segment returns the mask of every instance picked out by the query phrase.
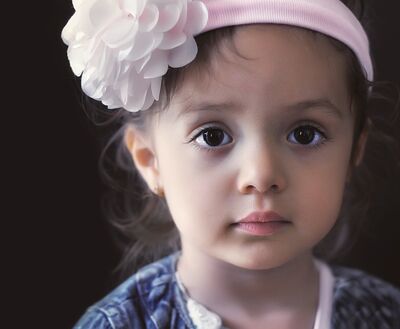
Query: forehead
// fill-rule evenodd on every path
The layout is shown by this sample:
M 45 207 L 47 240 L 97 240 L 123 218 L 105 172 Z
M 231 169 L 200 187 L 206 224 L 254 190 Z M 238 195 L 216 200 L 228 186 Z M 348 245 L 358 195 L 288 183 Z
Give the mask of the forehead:
M 297 103 L 309 99 L 328 99 L 339 108 L 345 108 L 348 104 L 348 97 L 346 73 L 346 59 L 329 41 L 327 37 L 301 28 L 281 25 L 264 24 L 245 26 L 237 28 L 231 43 L 222 43 L 220 52 L 214 52 L 206 68 L 200 66 L 186 74 L 180 87 L 172 99 L 172 103 L 179 108 L 189 107 L 197 102 L 204 101 L 220 103 L 224 102 L 264 104 L 269 107 L 289 106 L 293 103 Z

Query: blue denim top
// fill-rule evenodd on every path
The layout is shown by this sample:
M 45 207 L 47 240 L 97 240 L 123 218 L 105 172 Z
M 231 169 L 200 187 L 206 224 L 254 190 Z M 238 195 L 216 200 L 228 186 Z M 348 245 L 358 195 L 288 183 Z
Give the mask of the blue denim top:
M 86 312 L 74 327 L 74 329 L 140 329 L 144 328 L 157 329 L 179 329 L 188 328 L 195 329 L 187 310 L 185 296 L 179 287 L 175 276 L 176 266 L 180 251 L 146 266 L 130 277 L 100 301 L 88 308 Z M 400 290 L 388 283 L 359 270 L 336 266 L 330 266 L 335 279 L 331 325 L 331 329 L 365 328 L 378 329 L 400 329 Z

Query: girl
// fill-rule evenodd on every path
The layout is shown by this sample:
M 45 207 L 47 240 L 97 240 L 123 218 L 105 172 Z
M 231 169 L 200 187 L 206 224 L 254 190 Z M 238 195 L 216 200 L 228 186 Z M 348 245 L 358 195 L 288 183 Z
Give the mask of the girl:
M 366 111 L 374 74 L 367 36 L 357 17 L 361 12 L 358 2 L 331 0 L 165 0 L 74 0 L 76 12 L 63 31 L 63 40 L 69 45 L 68 54 L 74 74 L 81 76 L 82 90 L 90 97 L 100 101 L 122 119 L 122 147 L 137 175 L 129 203 L 132 214 L 116 224 L 131 240 L 126 256 L 126 264 L 145 262 L 159 255 L 169 254 L 140 269 L 106 297 L 88 309 L 74 328 L 400 328 L 400 291 L 393 286 L 358 270 L 329 265 L 323 258 L 327 251 L 335 251 L 349 233 L 347 217 L 341 211 L 354 171 L 362 162 L 366 143 L 372 122 Z

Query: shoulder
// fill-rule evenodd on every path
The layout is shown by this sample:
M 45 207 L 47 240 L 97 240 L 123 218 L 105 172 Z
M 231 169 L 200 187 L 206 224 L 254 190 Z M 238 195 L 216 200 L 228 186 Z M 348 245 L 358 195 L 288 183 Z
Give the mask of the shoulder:
M 87 309 L 85 313 L 74 327 L 74 329 L 105 329 L 109 328 L 118 329 L 160 328 L 159 322 L 166 321 L 165 317 L 167 313 L 164 308 L 170 305 L 173 298 L 174 267 L 177 254 L 172 254 L 141 269 L 117 287 L 105 297 Z
M 360 270 L 339 266 L 330 266 L 335 279 L 335 284 L 333 294 L 333 320 L 336 325 L 334 328 L 340 328 L 339 324 L 341 323 L 351 327 L 382 328 L 400 328 L 400 290 L 393 285 L 381 279 Z

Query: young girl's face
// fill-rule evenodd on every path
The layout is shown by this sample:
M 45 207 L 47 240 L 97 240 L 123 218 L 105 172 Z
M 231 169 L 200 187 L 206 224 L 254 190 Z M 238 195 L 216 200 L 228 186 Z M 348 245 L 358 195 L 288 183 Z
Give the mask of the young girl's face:
M 233 40 L 240 56 L 228 46 L 223 46 L 223 56 L 216 54 L 212 66 L 199 75 L 194 73 L 187 75 L 182 86 L 174 96 L 169 107 L 155 118 L 151 133 L 151 151 L 155 158 L 151 170 L 141 170 L 150 185 L 157 180 L 164 189 L 167 203 L 181 236 L 183 252 L 193 263 L 196 257 L 205 255 L 246 269 L 267 269 L 276 267 L 296 258 L 311 255 L 311 250 L 331 229 L 337 218 L 349 169 L 354 120 L 350 108 L 350 97 L 347 86 L 345 58 L 323 37 L 314 35 L 300 28 L 268 25 L 254 25 L 238 28 Z M 290 222 L 274 233 L 257 235 L 240 229 L 235 223 L 255 211 L 275 211 Z

